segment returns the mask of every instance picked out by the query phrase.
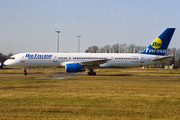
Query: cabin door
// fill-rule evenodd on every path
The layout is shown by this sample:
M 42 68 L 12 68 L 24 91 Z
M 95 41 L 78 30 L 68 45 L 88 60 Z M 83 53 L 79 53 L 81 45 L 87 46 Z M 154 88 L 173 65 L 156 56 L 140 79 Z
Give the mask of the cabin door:
M 145 61 L 144 60 L 144 56 L 141 56 L 140 59 L 140 63 L 144 63 Z
M 54 55 L 53 62 L 57 62 L 58 58 L 57 59 L 57 55 Z
M 20 62 L 25 62 L 25 59 L 23 55 L 22 58 L 21 57 Z

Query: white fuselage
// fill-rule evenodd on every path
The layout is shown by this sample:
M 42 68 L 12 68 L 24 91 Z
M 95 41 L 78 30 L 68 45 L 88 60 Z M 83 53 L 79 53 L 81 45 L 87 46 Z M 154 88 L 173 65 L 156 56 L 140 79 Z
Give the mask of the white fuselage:
M 156 62 L 151 60 L 151 59 L 158 58 L 161 56 L 153 55 L 140 54 L 120 53 L 19 53 L 19 54 L 12 55 L 10 59 L 6 60 L 4 64 L 7 66 L 16 67 L 65 67 L 66 64 L 71 63 L 78 63 L 92 61 L 105 60 L 107 61 L 102 64 L 97 65 L 99 66 L 94 66 L 94 67 L 113 68 L 120 68 L 133 67 L 137 67 L 146 65 L 150 65 L 158 63 L 163 61 Z

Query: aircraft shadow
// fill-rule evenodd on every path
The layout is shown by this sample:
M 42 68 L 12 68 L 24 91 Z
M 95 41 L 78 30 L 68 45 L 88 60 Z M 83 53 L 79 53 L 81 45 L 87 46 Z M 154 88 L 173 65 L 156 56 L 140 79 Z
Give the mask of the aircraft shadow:
M 110 74 L 112 75 L 105 74 L 107 75 L 102 74 L 99 74 L 95 76 L 132 76 L 132 74 L 117 74 L 114 75 Z
M 134 76 L 131 74 L 98 74 L 96 75 L 90 75 L 92 76 Z M 80 74 L 77 76 L 90 76 L 85 74 L 84 74 Z

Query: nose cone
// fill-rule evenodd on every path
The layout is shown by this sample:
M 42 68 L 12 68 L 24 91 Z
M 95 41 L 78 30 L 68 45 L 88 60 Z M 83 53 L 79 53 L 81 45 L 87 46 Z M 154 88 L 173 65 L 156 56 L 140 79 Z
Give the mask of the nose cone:
M 9 59 L 5 61 L 4 64 L 6 67 L 19 67 L 20 64 L 18 64 L 20 63 L 13 59 Z
M 11 64 L 12 63 L 8 60 L 5 61 L 3 66 L 10 66 Z
M 7 59 L 4 63 L 4 65 L 5 67 L 7 63 L 8 65 Z

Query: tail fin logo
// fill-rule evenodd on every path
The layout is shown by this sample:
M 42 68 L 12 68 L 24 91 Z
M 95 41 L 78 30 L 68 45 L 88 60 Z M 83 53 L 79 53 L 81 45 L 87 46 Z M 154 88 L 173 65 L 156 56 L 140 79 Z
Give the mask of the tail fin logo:
M 162 42 L 160 38 L 156 38 L 151 44 L 152 48 L 157 49 L 158 49 L 162 46 Z

